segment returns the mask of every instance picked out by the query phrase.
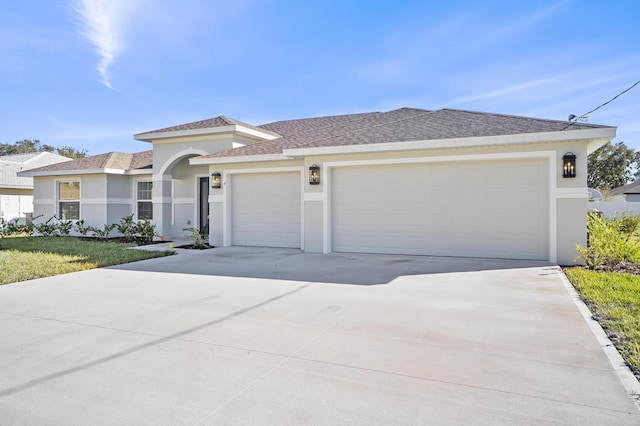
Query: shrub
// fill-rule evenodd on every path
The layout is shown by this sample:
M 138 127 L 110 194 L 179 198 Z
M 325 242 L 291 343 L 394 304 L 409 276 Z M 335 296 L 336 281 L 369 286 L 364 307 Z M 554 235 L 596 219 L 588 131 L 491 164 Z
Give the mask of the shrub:
M 53 216 L 45 222 L 40 223 L 35 225 L 35 231 L 41 236 L 53 236 L 57 234 L 57 225 L 55 216 Z
M 56 230 L 58 235 L 61 236 L 69 236 L 70 233 L 73 227 L 73 222 L 69 220 L 67 221 L 62 221 L 58 223 L 57 222 Z
M 139 220 L 135 226 L 135 230 L 136 236 L 138 236 L 145 242 L 151 242 L 157 234 L 155 231 L 156 225 L 147 220 Z
M 116 226 L 117 230 L 124 236 L 125 241 L 129 242 L 134 241 L 137 230 L 137 225 L 133 219 L 133 214 L 123 217 L 120 221 Z
M 202 249 L 208 247 L 205 236 L 201 231 L 192 227 L 187 228 L 183 228 L 183 231 L 187 231 L 191 234 L 187 235 L 192 242 L 193 247 L 197 249 Z
M 90 232 L 94 232 L 94 228 L 91 226 L 85 226 L 85 222 L 84 220 L 80 220 L 75 223 L 75 228 L 78 233 L 83 237 L 87 237 L 88 233 Z
M 601 266 L 614 267 L 623 263 L 640 264 L 640 240 L 636 233 L 640 225 L 640 215 L 631 215 L 623 214 L 619 217 L 606 218 L 590 214 L 587 220 L 589 240 L 587 249 L 578 244 L 577 249 L 589 268 L 593 269 Z
M 116 228 L 116 224 L 112 224 L 108 225 L 105 224 L 102 229 L 93 227 L 91 229 L 96 237 L 105 241 L 107 241 L 110 233 L 114 229 Z

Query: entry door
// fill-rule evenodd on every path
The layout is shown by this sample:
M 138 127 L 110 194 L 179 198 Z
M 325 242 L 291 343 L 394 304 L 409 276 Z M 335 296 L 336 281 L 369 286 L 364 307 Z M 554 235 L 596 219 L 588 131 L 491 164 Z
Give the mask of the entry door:
M 199 231 L 205 235 L 209 235 L 209 205 L 208 201 L 209 193 L 209 177 L 200 177 L 199 180 Z

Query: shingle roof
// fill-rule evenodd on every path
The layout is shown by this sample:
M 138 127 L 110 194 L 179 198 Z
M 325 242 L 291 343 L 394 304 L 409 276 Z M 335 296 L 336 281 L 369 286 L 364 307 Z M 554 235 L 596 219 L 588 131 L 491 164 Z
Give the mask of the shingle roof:
M 612 189 L 609 192 L 610 195 L 633 194 L 640 194 L 640 179 L 631 183 Z
M 7 188 L 19 188 L 26 189 L 33 188 L 33 178 L 29 177 L 21 177 L 16 175 L 19 172 L 30 170 L 41 166 L 58 163 L 69 162 L 69 158 L 47 152 L 20 154 L 0 157 L 0 187 Z
M 152 168 L 152 151 L 150 150 L 134 154 L 117 152 L 111 152 L 78 159 L 68 162 L 50 165 L 31 170 L 33 172 L 47 172 L 64 171 L 87 170 L 114 169 L 127 171 L 130 170 Z
M 410 108 L 402 108 L 391 111 L 285 121 L 266 124 L 258 127 L 267 128 L 281 134 L 281 138 L 220 152 L 202 157 L 206 158 L 277 154 L 284 149 L 311 147 L 321 147 L 429 140 L 492 136 L 546 132 L 579 130 L 606 126 L 576 123 L 570 125 L 565 121 L 552 120 L 450 109 L 443 109 L 434 111 Z
M 266 128 L 262 128 L 225 116 L 219 116 L 214 118 L 178 125 L 150 131 L 137 134 L 138 137 L 150 134 L 161 133 L 165 133 L 190 130 L 205 129 L 209 129 L 234 125 L 240 126 L 262 132 L 270 133 L 274 136 L 281 136 L 276 133 L 273 133 Z

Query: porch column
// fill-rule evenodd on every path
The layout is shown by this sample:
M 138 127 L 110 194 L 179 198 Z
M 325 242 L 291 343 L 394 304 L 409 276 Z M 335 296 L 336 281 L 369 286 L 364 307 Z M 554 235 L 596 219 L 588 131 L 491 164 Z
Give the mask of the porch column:
M 166 239 L 171 239 L 172 209 L 172 177 L 169 175 L 153 175 L 153 222 L 156 226 L 156 231 L 158 235 L 162 235 Z

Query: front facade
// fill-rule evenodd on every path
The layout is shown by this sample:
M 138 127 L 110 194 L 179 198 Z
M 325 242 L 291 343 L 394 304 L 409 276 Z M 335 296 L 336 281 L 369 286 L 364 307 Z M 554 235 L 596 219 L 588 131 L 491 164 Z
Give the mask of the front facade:
M 139 185 L 152 189 L 151 218 L 164 238 L 178 238 L 186 234 L 182 229 L 193 226 L 208 234 L 211 245 L 220 246 L 238 245 L 297 248 L 314 253 L 345 252 L 532 259 L 571 264 L 577 255 L 575 244 L 586 245 L 585 203 L 587 198 L 587 155 L 615 136 L 614 127 L 610 127 L 445 109 L 434 111 L 404 108 L 395 111 L 290 120 L 254 126 L 224 117 L 137 134 L 134 138 L 152 143 L 152 167 L 139 171 L 129 166 L 117 174 L 123 181 L 115 191 L 113 175 L 103 173 L 88 174 L 76 167 L 78 186 L 69 202 L 78 203 L 78 217 L 110 218 L 133 213 L 140 208 Z M 37 190 L 59 196 L 37 205 L 49 207 L 48 213 L 60 215 L 65 209 L 63 176 L 47 168 L 35 172 Z M 98 203 L 91 202 L 101 184 L 103 189 Z M 122 208 L 111 216 L 108 208 L 118 205 Z

